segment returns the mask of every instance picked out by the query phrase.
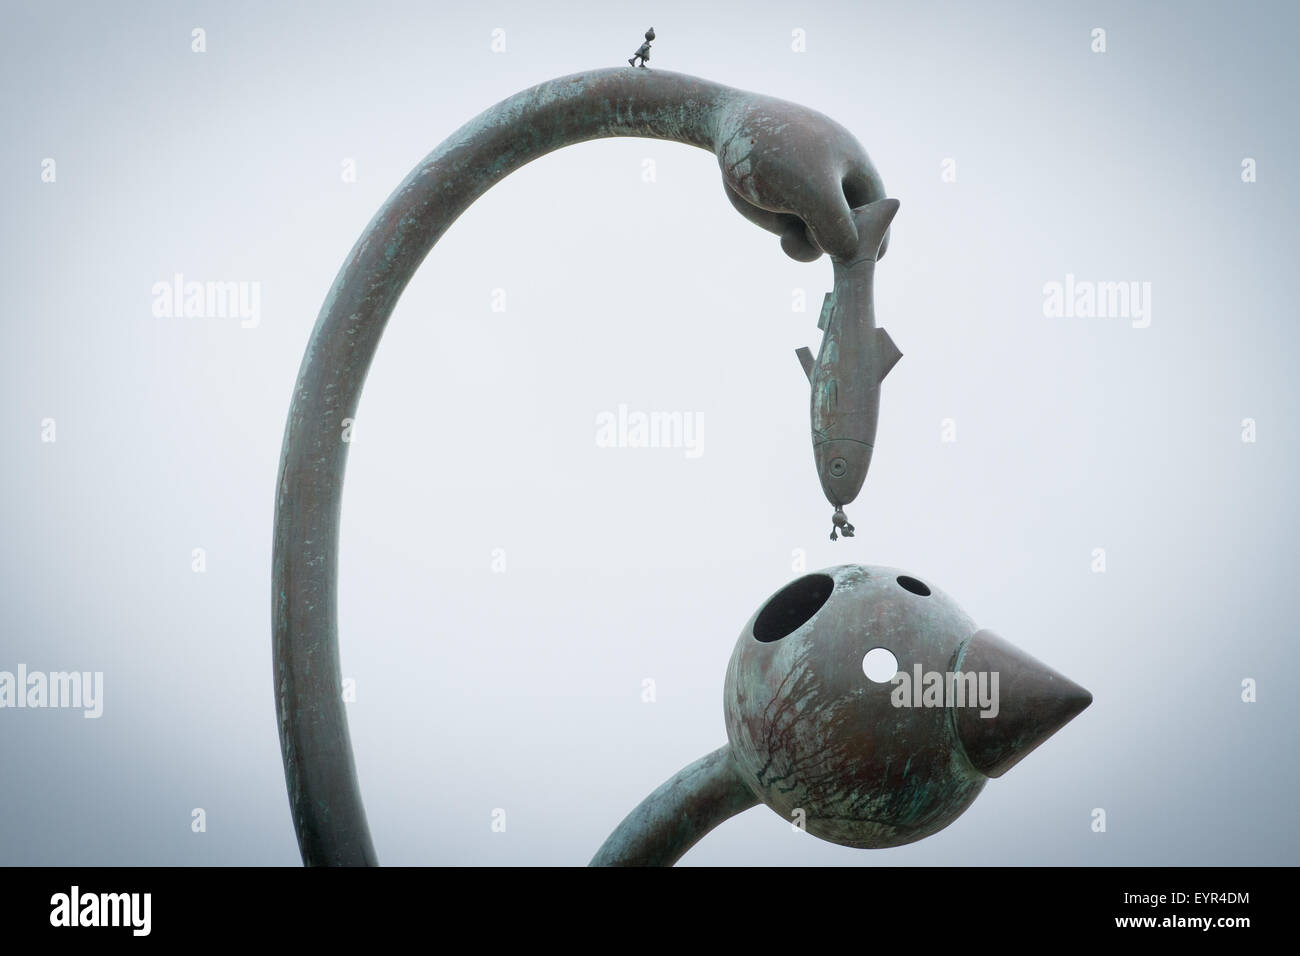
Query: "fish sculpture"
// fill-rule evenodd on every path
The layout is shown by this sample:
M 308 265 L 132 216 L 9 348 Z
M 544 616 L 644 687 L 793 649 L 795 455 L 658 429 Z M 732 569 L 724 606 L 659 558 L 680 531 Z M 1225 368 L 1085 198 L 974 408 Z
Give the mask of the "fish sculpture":
M 834 287 L 825 297 L 817 326 L 825 333 L 816 359 L 806 346 L 795 351 L 811 386 L 811 433 L 815 462 L 823 493 L 834 508 L 830 540 L 837 540 L 837 532 L 851 538 L 855 533 L 843 510 L 860 493 L 870 465 L 878 423 L 881 382 L 903 355 L 886 331 L 875 324 L 873 290 L 875 268 L 888 229 L 899 207 L 898 200 L 886 197 L 851 210 L 860 242 L 851 259 L 832 256 Z

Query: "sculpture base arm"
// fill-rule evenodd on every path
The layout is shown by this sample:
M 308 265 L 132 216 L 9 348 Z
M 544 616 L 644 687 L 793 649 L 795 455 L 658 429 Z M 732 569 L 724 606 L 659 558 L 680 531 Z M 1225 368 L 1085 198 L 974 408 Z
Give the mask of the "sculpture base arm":
M 723 746 L 679 771 L 644 800 L 621 822 L 592 859 L 590 866 L 671 866 L 707 833 L 726 820 L 756 805 L 759 801 L 735 770 L 729 746 Z

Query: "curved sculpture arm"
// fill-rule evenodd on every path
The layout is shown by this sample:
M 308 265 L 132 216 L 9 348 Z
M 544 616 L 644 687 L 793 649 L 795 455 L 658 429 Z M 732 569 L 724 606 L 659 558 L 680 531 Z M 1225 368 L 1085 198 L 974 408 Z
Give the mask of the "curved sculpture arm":
M 288 417 L 280 461 L 273 549 L 273 665 L 278 723 L 293 820 L 305 864 L 356 865 L 377 863 L 356 778 L 341 690 L 337 637 L 336 584 L 340 509 L 347 448 L 341 423 L 355 414 L 364 380 L 386 323 L 403 289 L 437 240 L 474 200 L 510 172 L 559 147 L 603 137 L 634 136 L 665 139 L 709 149 L 718 157 L 728 197 L 747 218 L 781 236 L 781 245 L 794 259 L 812 260 L 825 251 L 837 261 L 851 261 L 859 245 L 852 208 L 884 197 L 883 186 L 864 150 L 849 132 L 824 115 L 794 104 L 665 71 L 622 68 L 570 75 L 541 84 L 505 100 L 462 127 L 420 163 L 387 200 L 353 248 L 327 296 L 303 358 Z
M 735 769 L 729 745 L 725 745 L 679 771 L 644 800 L 620 823 L 591 860 L 589 866 L 671 866 L 711 830 L 726 820 L 758 804 L 758 798 Z

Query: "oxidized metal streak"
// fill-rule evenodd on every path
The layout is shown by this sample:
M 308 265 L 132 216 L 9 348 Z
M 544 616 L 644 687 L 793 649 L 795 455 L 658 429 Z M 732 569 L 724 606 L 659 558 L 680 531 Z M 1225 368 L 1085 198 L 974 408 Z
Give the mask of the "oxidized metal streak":
M 576 74 L 543 83 L 495 105 L 449 137 L 412 171 L 383 205 L 349 254 L 325 301 L 303 358 L 287 419 L 278 480 L 273 555 L 273 665 L 278 723 L 292 814 L 304 862 L 311 864 L 374 864 L 376 860 L 358 786 L 341 694 L 336 613 L 339 519 L 348 442 L 343 441 L 343 420 L 355 416 L 365 377 L 387 321 L 403 289 L 439 238 L 473 201 L 510 172 L 562 146 L 604 137 L 631 136 L 665 139 L 707 149 L 717 156 L 727 197 L 746 218 L 781 237 L 781 247 L 796 260 L 811 261 L 824 252 L 835 260 L 838 290 L 842 263 L 852 271 L 863 253 L 855 209 L 885 199 L 883 186 L 865 151 L 848 131 L 821 113 L 790 103 L 672 72 L 623 68 Z M 833 440 L 861 441 L 859 432 L 829 433 Z M 883 251 L 884 241 L 872 235 L 868 252 Z M 854 373 L 841 369 L 839 382 L 851 385 Z
M 590 866 L 671 866 L 705 834 L 727 819 L 756 805 L 759 799 L 745 783 L 731 756 L 730 746 L 723 746 L 680 771 L 653 792 L 632 811 L 601 847 L 591 862 Z
M 950 822 L 978 795 L 986 780 L 962 755 L 946 708 L 893 708 L 889 684 L 875 684 L 863 673 L 863 657 L 874 647 L 884 647 L 896 656 L 901 670 L 945 671 L 956 647 L 978 629 L 956 604 L 935 589 L 928 597 L 914 594 L 897 585 L 898 570 L 845 566 L 820 573 L 812 581 L 824 580 L 827 598 L 811 618 L 785 636 L 763 641 L 754 636 L 757 613 L 737 643 L 727 670 L 724 697 L 728 740 L 744 776 L 769 806 L 787 819 L 804 809 L 807 831 L 830 841 L 857 847 L 887 847 L 923 838 Z M 803 606 L 782 591 L 765 608 L 785 599 L 794 609 Z

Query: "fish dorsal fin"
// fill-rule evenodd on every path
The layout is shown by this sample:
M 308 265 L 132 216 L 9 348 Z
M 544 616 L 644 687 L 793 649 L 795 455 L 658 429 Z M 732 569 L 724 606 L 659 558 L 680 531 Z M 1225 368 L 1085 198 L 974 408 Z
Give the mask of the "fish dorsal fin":
M 801 347 L 796 350 L 796 354 L 808 380 L 811 382 L 814 361 L 813 356 L 809 348 L 805 347 Z
M 876 340 L 875 345 L 875 354 L 877 358 L 876 367 L 877 382 L 882 381 L 903 355 L 884 328 L 875 328 L 872 333 Z
M 818 322 L 818 330 L 825 331 L 828 326 L 833 309 L 833 292 L 826 292 Z

